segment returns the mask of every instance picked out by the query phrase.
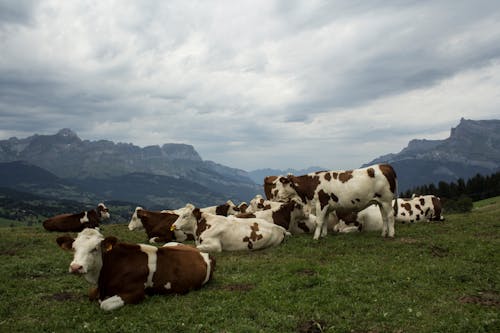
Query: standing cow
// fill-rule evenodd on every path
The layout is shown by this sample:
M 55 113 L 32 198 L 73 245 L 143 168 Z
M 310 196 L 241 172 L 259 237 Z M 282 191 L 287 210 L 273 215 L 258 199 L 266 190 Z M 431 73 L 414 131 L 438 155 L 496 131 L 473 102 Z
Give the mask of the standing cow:
M 57 243 L 62 249 L 74 251 L 74 257 L 69 267 L 69 273 L 83 275 L 86 280 L 97 287 L 91 290 L 91 299 L 98 298 L 102 310 L 114 310 L 126 304 L 135 304 L 143 300 L 146 294 L 167 294 L 171 293 L 182 294 L 194 289 L 198 289 L 209 281 L 212 275 L 215 264 L 214 259 L 206 253 L 201 252 L 195 248 L 177 243 L 167 243 L 164 247 L 158 248 L 150 245 L 119 243 L 115 237 L 104 237 L 97 229 L 85 229 L 74 239 L 68 236 L 57 237 Z
M 110 214 L 108 208 L 103 203 L 99 203 L 96 209 L 74 214 L 63 214 L 52 217 L 43 222 L 43 227 L 49 231 L 72 232 L 79 232 L 86 228 L 94 228 L 98 227 L 101 220 L 110 218 Z
M 378 204 L 381 212 L 383 221 L 382 236 L 394 237 L 394 217 L 392 207 L 392 200 L 397 197 L 397 178 L 394 170 L 389 164 L 379 164 L 359 169 L 344 171 L 322 171 L 299 176 L 269 176 L 265 178 L 264 183 L 265 194 L 269 200 L 284 201 L 296 198 L 311 206 L 311 210 L 317 217 L 317 226 L 313 237 L 317 240 L 321 236 L 327 236 L 327 223 L 325 223 L 328 214 L 334 211 L 342 213 L 344 212 L 359 211 L 374 203 Z

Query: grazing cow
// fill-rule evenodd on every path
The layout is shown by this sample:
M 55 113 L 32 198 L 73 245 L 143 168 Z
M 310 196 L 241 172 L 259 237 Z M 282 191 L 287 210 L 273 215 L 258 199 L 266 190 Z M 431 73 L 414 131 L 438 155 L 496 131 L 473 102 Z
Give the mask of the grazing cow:
M 167 294 L 172 293 L 183 294 L 193 289 L 198 289 L 210 280 L 215 264 L 214 259 L 206 253 L 201 252 L 193 247 L 176 243 L 168 243 L 163 247 L 159 248 L 150 245 L 119 243 L 115 237 L 104 237 L 97 229 L 84 229 L 75 240 L 68 236 L 58 237 L 57 242 L 62 249 L 74 251 L 74 257 L 69 267 L 69 272 L 81 275 L 90 283 L 98 286 L 89 293 L 91 299 L 98 299 L 102 310 L 113 310 L 127 304 L 135 304 L 143 300 L 146 294 Z
M 346 171 L 322 171 L 299 176 L 269 176 L 265 178 L 264 183 L 265 194 L 269 200 L 286 201 L 295 198 L 300 199 L 303 203 L 311 205 L 311 210 L 317 217 L 317 227 L 314 233 L 314 239 L 319 239 L 320 236 L 327 236 L 327 223 L 325 223 L 327 214 L 333 211 L 339 213 L 355 211 L 359 211 L 374 203 L 378 203 L 383 219 L 382 237 L 394 237 L 394 217 L 391 205 L 392 201 L 397 195 L 397 180 L 395 172 L 391 166 L 386 164 L 380 164 L 364 168 Z
M 235 217 L 242 218 L 258 218 L 274 224 L 279 225 L 293 234 L 305 233 L 309 233 L 314 231 L 316 227 L 316 217 L 310 218 L 310 214 L 304 211 L 304 205 L 295 200 L 291 200 L 287 202 L 273 202 L 271 203 L 277 207 L 268 209 L 256 211 L 252 213 L 248 213 L 235 215 Z
M 358 212 L 352 212 L 344 214 L 337 215 L 338 222 L 334 225 L 333 230 L 340 233 L 347 233 L 365 231 L 381 231 L 383 223 L 381 214 L 379 208 L 375 205 L 371 205 Z
M 173 241 L 177 241 L 182 242 L 186 240 L 194 240 L 194 236 L 186 234 L 179 230 L 172 231 L 171 228 L 172 224 L 177 220 L 182 209 L 171 211 L 166 210 L 159 212 L 146 210 L 141 207 L 136 207 L 128 226 L 129 230 L 134 230 L 144 228 L 148 237 L 150 243 L 165 243 Z
M 444 221 L 444 217 L 442 215 L 442 207 L 440 198 L 433 195 L 424 195 L 416 196 L 414 195 L 410 198 L 398 199 L 398 212 L 396 216 L 396 221 L 404 223 L 412 223 L 422 221 Z
M 246 219 L 233 216 L 226 217 L 202 212 L 200 209 L 188 204 L 184 212 L 172 226 L 172 230 L 181 230 L 187 233 L 191 233 L 195 235 L 196 246 L 200 251 L 209 252 L 213 252 L 247 250 L 255 250 L 269 247 L 279 245 L 289 233 L 282 227 L 257 218 L 250 218 Z
M 74 214 L 63 214 L 52 217 L 43 222 L 43 227 L 49 231 L 72 232 L 79 232 L 86 228 L 97 228 L 102 219 L 106 219 L 110 217 L 109 210 L 103 203 L 99 203 L 96 209 Z

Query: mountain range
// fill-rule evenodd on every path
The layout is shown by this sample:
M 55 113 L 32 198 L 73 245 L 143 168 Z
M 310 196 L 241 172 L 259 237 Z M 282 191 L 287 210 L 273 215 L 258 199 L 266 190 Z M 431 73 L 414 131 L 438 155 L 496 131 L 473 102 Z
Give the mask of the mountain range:
M 0 142 L 0 186 L 49 197 L 73 200 L 89 204 L 107 200 L 120 200 L 139 204 L 151 209 L 178 208 L 188 202 L 201 206 L 220 204 L 230 199 L 237 203 L 250 200 L 256 194 L 262 194 L 262 183 L 265 176 L 291 173 L 302 174 L 325 169 L 320 167 L 297 170 L 260 169 L 249 172 L 229 167 L 210 161 L 204 161 L 192 145 L 167 143 L 142 148 L 134 145 L 103 140 L 95 141 L 82 140 L 71 129 L 62 129 L 54 135 L 35 135 L 20 139 L 14 137 Z M 461 178 L 466 179 L 478 173 L 489 174 L 500 170 L 500 120 L 471 120 L 461 119 L 457 127 L 451 129 L 450 136 L 443 140 L 414 139 L 401 152 L 385 155 L 368 162 L 362 166 L 378 163 L 391 163 L 398 174 L 399 191 L 405 191 L 415 186 L 443 181 L 450 182 Z

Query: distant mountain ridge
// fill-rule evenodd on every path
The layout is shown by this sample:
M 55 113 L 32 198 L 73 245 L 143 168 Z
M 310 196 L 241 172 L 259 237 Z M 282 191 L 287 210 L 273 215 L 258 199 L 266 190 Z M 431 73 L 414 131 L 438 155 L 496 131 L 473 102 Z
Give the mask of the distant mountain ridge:
M 400 191 L 405 191 L 419 185 L 435 183 L 442 181 L 448 182 L 455 181 L 459 178 L 467 179 L 478 173 L 483 174 L 490 174 L 500 170 L 500 120 L 467 120 L 462 118 L 457 126 L 451 129 L 450 136 L 442 140 L 411 140 L 407 146 L 398 153 L 383 155 L 362 166 L 378 163 L 390 163 L 397 172 Z
M 58 179 L 55 183 L 72 190 L 72 196 L 78 196 L 78 190 L 82 195 L 82 200 L 90 200 L 96 197 L 132 201 L 164 208 L 177 208 L 176 204 L 190 202 L 200 205 L 213 205 L 229 199 L 237 202 L 250 200 L 255 194 L 262 192 L 261 188 L 250 179 L 245 171 L 228 167 L 209 161 L 203 161 L 192 145 L 170 143 L 141 148 L 132 144 L 116 143 L 106 140 L 92 141 L 80 139 L 77 134 L 69 129 L 62 129 L 53 135 L 35 135 L 21 139 L 13 137 L 7 140 L 0 140 L 0 163 L 4 163 L 2 175 L 6 178 L 21 177 L 8 163 L 23 161 L 20 165 L 28 178 L 43 172 L 30 167 L 35 166 L 49 172 Z M 128 181 L 127 175 L 136 175 L 130 179 L 136 179 L 138 174 L 143 182 L 136 182 L 134 188 L 118 191 L 119 183 Z M 39 179 L 42 183 L 26 180 L 19 182 L 19 186 L 33 190 L 39 186 L 46 187 L 45 176 Z M 50 190 L 56 195 L 60 193 L 53 185 Z M 147 191 L 155 187 L 155 196 Z M 157 186 L 151 183 L 148 179 L 154 179 Z M 162 187 L 165 193 L 160 193 L 158 187 Z M 170 188 L 176 188 L 175 194 Z M 17 184 L 10 184 L 11 188 Z

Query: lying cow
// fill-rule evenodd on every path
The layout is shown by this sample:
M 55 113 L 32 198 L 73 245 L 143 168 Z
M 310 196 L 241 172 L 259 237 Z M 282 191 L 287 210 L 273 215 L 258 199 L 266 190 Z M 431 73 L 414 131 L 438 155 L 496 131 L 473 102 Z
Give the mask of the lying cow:
M 307 233 L 312 233 L 316 227 L 316 217 L 312 216 L 304 211 L 304 205 L 294 200 L 283 203 L 281 202 L 273 202 L 274 208 L 271 208 L 263 210 L 259 210 L 252 213 L 248 213 L 235 215 L 235 217 L 242 218 L 258 218 L 280 226 L 287 230 L 292 234 Z
M 247 211 L 249 213 L 271 209 L 278 209 L 281 207 L 281 203 L 269 200 L 265 200 L 262 196 L 262 195 L 258 194 L 250 201 L 250 205 L 248 206 Z
M 223 216 L 234 215 L 241 213 L 245 213 L 248 205 L 245 203 L 241 203 L 240 205 L 236 205 L 230 200 L 229 200 L 225 203 L 220 205 L 212 206 L 201 208 L 199 209 L 203 212 L 215 215 L 219 215 Z
M 265 178 L 264 183 L 265 194 L 269 200 L 280 201 L 285 201 L 295 198 L 311 206 L 311 210 L 316 216 L 317 227 L 314 233 L 314 239 L 319 239 L 320 236 L 327 236 L 327 223 L 325 223 L 328 214 L 333 211 L 339 213 L 355 211 L 359 211 L 374 203 L 378 203 L 383 219 L 382 236 L 394 237 L 394 217 L 391 205 L 392 201 L 397 195 L 397 182 L 396 173 L 390 165 L 380 164 L 364 168 L 346 171 L 322 171 L 299 176 L 269 176 Z
M 172 231 L 171 228 L 172 224 L 176 221 L 179 216 L 181 210 L 170 211 L 166 210 L 159 212 L 146 210 L 141 207 L 136 207 L 136 208 L 128 225 L 129 230 L 134 230 L 144 228 L 150 243 L 165 243 L 173 241 L 177 241 L 182 242 L 186 240 L 194 240 L 194 235 L 189 235 L 179 230 Z
M 111 217 L 108 208 L 103 203 L 99 203 L 96 209 L 74 214 L 63 214 L 52 217 L 43 222 L 43 227 L 49 231 L 72 232 L 79 232 L 86 228 L 94 228 L 98 227 L 101 221 Z
M 216 263 L 213 258 L 195 248 L 177 243 L 167 243 L 164 247 L 158 248 L 150 245 L 119 243 L 115 237 L 104 237 L 97 229 L 84 229 L 75 240 L 68 236 L 58 237 L 57 242 L 62 249 L 74 251 L 74 257 L 69 267 L 69 272 L 76 274 L 83 275 L 86 280 L 98 287 L 91 290 L 90 297 L 99 300 L 101 309 L 106 310 L 114 310 L 126 304 L 136 304 L 143 300 L 146 294 L 167 294 L 171 293 L 182 294 L 194 289 L 198 289 L 210 280 Z
M 338 221 L 334 226 L 333 229 L 336 232 L 343 233 L 347 233 L 365 231 L 381 231 L 383 225 L 381 213 L 379 208 L 375 205 L 371 205 L 366 208 L 358 212 L 351 212 L 346 214 L 342 214 L 336 217 Z
M 172 226 L 172 230 L 181 230 L 187 233 L 191 233 L 195 235 L 196 246 L 200 251 L 209 252 L 233 251 L 244 250 L 255 250 L 269 247 L 279 245 L 289 233 L 282 227 L 257 218 L 250 218 L 246 219 L 233 216 L 226 217 L 202 212 L 189 203 L 184 212 Z
M 398 213 L 396 216 L 396 221 L 404 223 L 412 223 L 422 221 L 444 221 L 444 217 L 441 215 L 442 209 L 440 198 L 433 195 L 425 195 L 417 196 L 413 195 L 412 198 L 402 199 L 398 199 Z

